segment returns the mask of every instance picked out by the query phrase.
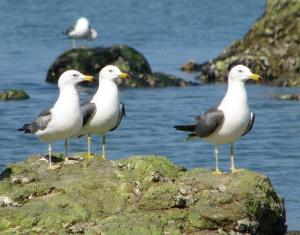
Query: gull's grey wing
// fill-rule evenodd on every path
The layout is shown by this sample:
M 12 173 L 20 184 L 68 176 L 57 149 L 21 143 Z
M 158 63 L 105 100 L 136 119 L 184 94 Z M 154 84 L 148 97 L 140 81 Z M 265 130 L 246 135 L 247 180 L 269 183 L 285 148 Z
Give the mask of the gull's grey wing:
M 81 110 L 83 117 L 83 125 L 84 127 L 89 120 L 90 122 L 90 120 L 96 112 L 96 106 L 95 104 L 90 102 L 89 100 L 88 102 L 86 102 L 82 104 L 81 105 Z
M 123 117 L 124 116 L 126 116 L 125 105 L 126 104 L 121 103 L 119 109 L 119 114 L 118 119 L 115 126 L 109 131 L 114 131 L 120 124 Z
M 48 124 L 51 120 L 52 114 L 51 115 L 51 110 L 45 110 L 40 113 L 34 122 L 28 124 L 24 124 L 23 127 L 18 129 L 19 131 L 23 131 L 26 133 L 36 133 L 37 131 L 46 129 L 46 128 Z
M 69 35 L 70 33 L 71 32 L 75 29 L 75 25 L 73 25 L 71 26 L 62 33 L 69 36 L 71 35 Z
M 195 137 L 197 136 L 201 138 L 206 137 L 207 137 L 213 133 L 222 123 L 224 119 L 224 115 L 222 111 L 218 110 L 215 108 L 211 108 L 205 113 L 201 115 L 196 117 L 197 124 L 193 125 L 176 126 L 174 127 L 178 130 L 190 132 L 189 137 Z
M 197 122 L 196 127 L 194 132 L 189 135 L 190 137 L 197 136 L 203 138 L 203 137 L 207 137 L 213 133 L 222 123 L 224 119 L 224 115 L 222 111 L 213 109 L 210 110 L 204 114 L 197 117 L 196 118 Z
M 250 114 L 250 119 L 247 127 L 245 131 L 242 136 L 246 135 L 249 131 L 250 132 L 254 124 L 255 120 L 255 115 L 252 111 Z

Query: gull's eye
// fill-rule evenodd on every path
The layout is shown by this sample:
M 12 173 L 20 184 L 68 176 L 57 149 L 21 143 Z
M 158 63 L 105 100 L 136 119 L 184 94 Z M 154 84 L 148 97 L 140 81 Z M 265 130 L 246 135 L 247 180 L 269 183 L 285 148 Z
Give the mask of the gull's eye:
M 114 72 L 112 71 L 114 70 L 109 70 L 110 73 Z
M 76 75 L 75 73 L 71 76 L 76 77 L 77 77 L 77 73 Z
M 242 70 L 238 70 L 239 73 L 242 73 L 244 71 Z

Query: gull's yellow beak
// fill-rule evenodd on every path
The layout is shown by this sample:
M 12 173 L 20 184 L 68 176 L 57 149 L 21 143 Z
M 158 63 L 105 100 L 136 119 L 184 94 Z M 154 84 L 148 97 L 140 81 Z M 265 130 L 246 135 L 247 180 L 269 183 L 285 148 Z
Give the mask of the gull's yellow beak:
M 255 81 L 261 81 L 262 79 L 260 75 L 256 74 L 251 74 L 250 79 L 251 79 Z
M 122 79 L 130 79 L 130 76 L 126 73 L 122 73 L 118 76 Z
M 85 75 L 84 77 L 84 81 L 90 81 L 88 82 L 95 81 L 95 78 L 92 76 Z

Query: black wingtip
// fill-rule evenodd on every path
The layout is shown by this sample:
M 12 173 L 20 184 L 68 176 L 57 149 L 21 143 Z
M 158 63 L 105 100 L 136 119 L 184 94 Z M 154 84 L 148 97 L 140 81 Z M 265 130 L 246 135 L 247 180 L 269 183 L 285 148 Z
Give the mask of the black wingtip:
M 24 124 L 22 128 L 18 128 L 17 131 L 24 131 L 25 135 L 27 133 L 31 133 L 31 131 L 30 124 Z
M 176 128 L 174 129 L 181 131 L 194 132 L 196 127 L 195 125 L 177 125 L 173 127 Z

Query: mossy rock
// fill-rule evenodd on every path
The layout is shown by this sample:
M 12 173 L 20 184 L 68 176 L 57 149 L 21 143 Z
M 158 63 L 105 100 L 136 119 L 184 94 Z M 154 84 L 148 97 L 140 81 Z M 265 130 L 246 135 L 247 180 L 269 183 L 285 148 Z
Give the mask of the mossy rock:
M 5 90 L 7 91 L 0 92 L 0 101 L 19 100 L 29 99 L 29 96 L 25 91 L 17 89 L 11 89 L 9 90 Z
M 203 234 L 218 234 L 222 230 L 224 234 L 284 234 L 286 228 L 285 223 L 285 212 L 283 199 L 277 195 L 268 178 L 257 173 L 246 170 L 236 174 L 215 175 L 212 171 L 199 168 L 189 171 L 182 167 L 175 166 L 167 158 L 156 156 L 135 156 L 127 159 L 115 161 L 104 161 L 98 158 L 79 161 L 72 165 L 65 165 L 61 162 L 54 163 L 61 168 L 54 170 L 48 170 L 48 164 L 43 161 L 39 161 L 39 157 L 31 157 L 24 161 L 9 165 L 7 169 L 0 175 L 0 233 L 7 234 L 11 233 L 24 234 L 67 234 L 71 233 L 100 234 Z
M 118 44 L 107 48 L 98 47 L 94 48 L 77 48 L 66 51 L 55 60 L 49 69 L 47 74 L 46 81 L 52 83 L 56 83 L 60 75 L 65 71 L 69 69 L 75 69 L 87 74 L 92 75 L 98 78 L 99 71 L 106 65 L 110 64 L 118 66 L 122 71 L 130 74 L 133 79 L 122 81 L 121 87 L 155 87 L 178 86 L 196 85 L 196 83 L 189 82 L 171 75 L 159 73 L 152 73 L 149 63 L 141 53 L 125 45 Z
M 252 71 L 261 75 L 267 84 L 282 86 L 300 86 L 300 49 L 299 45 L 300 41 L 300 0 L 268 0 L 266 6 L 265 12 L 257 21 L 243 39 L 234 42 L 227 48 L 216 58 L 194 67 L 201 71 L 200 79 L 205 83 L 224 82 L 227 81 L 228 69 L 235 64 L 243 64 L 251 68 Z
M 274 98 L 278 100 L 285 100 L 296 101 L 300 101 L 300 93 L 297 93 L 293 94 L 287 94 L 279 95 L 275 95 Z

